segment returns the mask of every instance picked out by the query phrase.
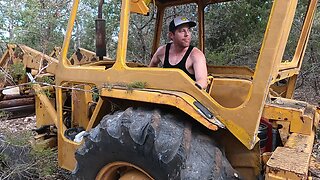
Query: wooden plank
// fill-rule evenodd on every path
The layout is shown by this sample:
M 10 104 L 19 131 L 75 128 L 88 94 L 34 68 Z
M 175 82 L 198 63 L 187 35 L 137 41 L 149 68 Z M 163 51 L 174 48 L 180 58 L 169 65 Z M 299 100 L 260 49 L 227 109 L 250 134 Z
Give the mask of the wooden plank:
M 275 150 L 270 158 L 267 163 L 266 174 L 266 179 L 308 179 L 308 172 L 310 160 L 315 133 L 312 131 L 311 135 L 305 135 L 294 133 L 291 134 L 287 142 L 284 147 L 279 147 Z

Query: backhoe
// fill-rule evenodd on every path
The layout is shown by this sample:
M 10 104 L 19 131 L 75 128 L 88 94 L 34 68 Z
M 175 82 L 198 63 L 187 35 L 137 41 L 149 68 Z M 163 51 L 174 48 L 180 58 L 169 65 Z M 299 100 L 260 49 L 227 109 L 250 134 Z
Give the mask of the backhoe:
M 127 52 L 129 28 L 132 16 L 147 16 L 155 11 L 154 35 L 151 56 L 162 43 L 168 26 L 165 17 L 168 9 L 191 4 L 195 7 L 192 13 L 197 23 L 194 40 L 200 50 L 206 54 L 206 24 L 208 20 L 205 16 L 208 5 L 224 5 L 231 2 L 226 0 L 118 0 L 121 8 L 119 33 L 112 38 L 117 39 L 116 57 L 112 58 L 106 57 L 105 25 L 103 8 L 112 2 L 100 0 L 97 4 L 98 12 L 96 22 L 96 53 L 80 48 L 71 58 L 67 58 L 80 0 L 74 0 L 62 48 L 59 56 L 46 56 L 23 45 L 12 45 L 1 59 L 0 66 L 6 69 L 12 64 L 23 63 L 27 76 L 18 83 L 31 82 L 31 88 L 35 92 L 37 127 L 39 133 L 37 143 L 52 144 L 57 140 L 59 166 L 72 172 L 76 179 L 258 179 L 308 179 L 310 159 L 320 112 L 319 108 L 304 102 L 292 99 L 298 75 L 300 71 L 308 41 L 317 5 L 317 0 L 309 0 L 301 32 L 292 59 L 288 60 L 283 58 L 291 28 L 299 0 L 274 0 L 271 9 L 254 70 L 243 66 L 216 66 L 208 65 L 208 88 L 204 90 L 198 88 L 193 80 L 179 69 L 149 68 L 146 64 L 130 60 Z M 37 78 L 44 76 L 54 78 L 54 84 L 37 83 Z M 21 56 L 13 55 L 19 50 Z M 45 136 L 49 133 L 57 136 Z

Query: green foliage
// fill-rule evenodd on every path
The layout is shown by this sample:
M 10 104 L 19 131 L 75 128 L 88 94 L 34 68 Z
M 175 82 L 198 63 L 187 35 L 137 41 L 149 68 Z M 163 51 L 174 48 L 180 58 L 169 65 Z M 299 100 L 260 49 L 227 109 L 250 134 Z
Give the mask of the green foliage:
M 97 13 L 98 7 L 98 1 L 94 0 L 86 0 L 81 2 L 79 5 L 78 15 L 74 29 L 74 35 L 71 43 L 77 48 L 81 47 L 95 52 L 95 20 L 97 17 L 98 11 Z M 119 20 L 120 22 L 120 13 L 121 1 L 117 0 L 108 0 L 103 7 L 103 19 L 105 19 L 106 25 L 106 43 L 107 57 L 115 58 L 117 45 L 117 38 L 119 30 L 120 25 Z
M 24 132 L 14 133 L 15 134 L 8 132 L 4 132 L 6 138 L 6 142 L 11 145 L 14 146 L 28 146 L 29 144 L 29 140 L 30 140 L 32 136 L 32 132 L 30 131 L 22 131 Z
M 211 52 L 209 52 L 206 54 L 207 62 L 212 65 L 222 65 L 226 64 L 226 61 L 232 59 L 234 59 L 235 55 L 233 52 L 223 51 L 214 50 Z
M 210 64 L 229 65 L 249 65 L 254 64 L 258 54 L 273 0 L 238 0 L 236 1 L 220 3 L 210 5 L 205 8 L 205 31 L 206 55 Z M 62 0 L 45 2 L 34 0 L 24 0 L 13 3 L 0 2 L 0 23 L 0 37 L 3 42 L 12 42 L 25 44 L 46 53 L 50 52 L 54 46 L 62 45 L 64 32 L 66 31 L 68 17 L 71 9 L 71 2 Z M 149 17 L 135 14 L 131 14 L 130 21 L 127 55 L 127 59 L 147 64 L 150 60 L 155 16 L 156 9 L 151 4 Z M 95 50 L 95 20 L 97 16 L 97 8 L 98 2 L 94 0 L 83 0 L 79 5 L 77 17 L 71 41 L 70 48 L 77 48 L 81 47 L 93 51 Z M 115 58 L 118 37 L 119 27 L 121 1 L 117 0 L 110 0 L 105 2 L 103 9 L 103 17 L 106 21 L 106 40 L 107 56 Z M 185 5 L 172 7 L 165 10 L 164 23 L 161 44 L 168 42 L 167 36 L 168 30 L 166 26 L 174 16 L 182 15 L 186 15 L 192 20 L 197 21 L 196 12 L 198 7 L 194 4 Z M 300 32 L 299 29 L 302 22 L 308 1 L 306 0 L 301 0 L 298 5 L 298 9 L 292 30 L 293 38 L 289 38 L 285 58 L 290 59 L 295 49 L 297 36 Z M 193 45 L 197 46 L 197 28 L 194 28 L 193 39 Z
M 54 77 L 50 76 L 43 76 L 36 79 L 38 80 L 36 81 L 45 83 L 49 84 L 52 84 L 53 86 L 54 82 Z
M 93 87 L 92 90 L 93 94 L 92 92 L 92 98 L 94 102 L 97 102 L 100 96 L 100 93 L 98 88 L 97 87 Z
M 205 12 L 205 41 L 206 47 L 205 52 L 209 64 L 220 65 L 245 65 L 253 68 L 255 64 L 262 41 L 268 18 L 271 9 L 272 1 L 268 0 L 259 1 L 253 0 L 240 0 L 238 1 L 233 1 L 217 4 L 213 4 L 206 7 Z
M 141 89 L 146 88 L 147 84 L 146 82 L 136 81 L 137 82 L 133 82 L 126 85 L 128 86 L 126 86 L 129 91 L 132 91 L 134 89 Z
M 38 172 L 40 177 L 44 177 L 53 174 L 57 169 L 58 168 L 56 162 L 56 152 L 53 151 L 55 150 L 49 149 L 39 148 L 36 147 L 31 150 L 30 155 L 38 162 L 38 166 L 42 168 L 39 168 L 39 172 Z
M 115 86 L 119 86 L 125 88 L 130 92 L 134 89 L 143 89 L 147 87 L 147 82 L 135 81 L 136 82 L 128 83 L 114 83 L 116 84 L 108 83 L 104 83 L 103 87 L 108 89 L 110 92 Z
M 40 82 L 45 83 L 50 85 L 54 85 L 55 83 L 54 77 L 52 76 L 41 76 L 43 77 L 38 77 L 37 76 L 36 81 L 42 83 Z M 50 92 L 50 89 L 46 88 L 48 89 L 42 89 L 39 93 L 46 95 L 49 98 L 53 98 L 54 96 L 55 95 Z M 31 87 L 33 83 L 31 83 L 27 85 L 30 86 L 29 88 L 31 88 Z
M 43 77 L 38 77 L 37 76 L 36 81 L 40 83 L 45 83 L 50 85 L 54 85 L 55 81 L 54 83 L 54 77 L 50 76 L 41 76 Z M 41 89 L 41 91 L 39 92 L 37 92 L 45 95 L 49 98 L 50 98 L 54 97 L 54 93 L 53 95 L 50 91 L 51 90 L 47 88 L 45 89 Z M 28 84 L 28 86 L 31 86 L 27 88 L 32 88 L 31 85 L 32 87 L 33 83 Z
M 309 2 L 308 0 L 300 0 L 299 2 L 298 0 L 297 10 L 295 14 L 294 19 L 292 24 L 290 33 L 288 39 L 288 43 L 287 43 L 283 58 L 283 61 L 291 61 L 294 55 L 297 45 L 301 32 L 303 23 L 305 18 L 305 16 Z
M 0 155 L 0 179 L 4 177 L 11 179 L 21 179 L 19 178 L 22 174 L 24 178 L 29 179 L 36 179 L 45 177 L 57 173 L 58 169 L 57 160 L 57 153 L 56 149 L 45 149 L 38 147 L 32 147 L 29 141 L 33 138 L 33 134 L 29 131 L 19 131 L 14 133 L 5 131 L 1 133 L 5 136 L 0 142 L 0 151 L 2 152 Z
M 44 89 L 46 90 L 41 90 L 39 93 L 46 95 L 48 98 L 53 98 L 53 94 L 51 93 L 49 89 Z
M 54 46 L 62 44 L 63 40 L 63 31 L 66 27 L 69 11 L 70 6 L 69 6 L 72 2 L 62 0 L 43 2 L 45 1 L 29 0 L 23 0 L 19 1 L 14 1 L 10 2 L 0 1 L 0 17 L 2 17 L 0 21 L 0 42 L 25 44 L 47 54 L 52 50 Z M 5 44 L 0 45 L 3 47 Z
M 26 71 L 23 63 L 21 62 L 17 62 L 19 63 L 13 64 L 10 66 L 9 67 L 8 71 L 10 75 L 11 75 L 15 82 L 17 82 L 21 80 L 25 77 L 26 73 Z
M 152 43 L 151 39 L 153 39 L 154 35 L 155 20 L 154 7 L 150 5 L 150 14 L 146 16 L 142 16 L 138 14 L 131 14 L 128 40 L 127 57 L 127 61 L 132 61 L 139 62 L 143 64 L 148 64 L 151 58 L 151 54 Z

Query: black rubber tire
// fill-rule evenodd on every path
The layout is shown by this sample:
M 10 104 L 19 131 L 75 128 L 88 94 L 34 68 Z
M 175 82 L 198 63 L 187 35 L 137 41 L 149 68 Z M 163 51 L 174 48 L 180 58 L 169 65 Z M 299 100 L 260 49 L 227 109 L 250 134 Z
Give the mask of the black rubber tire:
M 186 117 L 180 120 L 181 116 L 175 115 L 158 110 L 154 110 L 145 108 L 128 108 L 127 110 L 114 113 L 113 115 L 107 115 L 103 118 L 98 126 L 91 130 L 89 134 L 85 137 L 85 142 L 82 147 L 77 150 L 76 155 L 77 164 L 73 174 L 76 179 L 94 179 L 100 170 L 109 163 L 117 161 L 122 161 L 131 163 L 141 168 L 156 180 L 173 179 L 188 179 L 192 180 L 199 179 L 238 179 L 238 173 L 233 169 L 228 161 L 216 144 L 213 139 L 201 132 L 196 128 L 192 129 L 191 125 L 188 125 Z

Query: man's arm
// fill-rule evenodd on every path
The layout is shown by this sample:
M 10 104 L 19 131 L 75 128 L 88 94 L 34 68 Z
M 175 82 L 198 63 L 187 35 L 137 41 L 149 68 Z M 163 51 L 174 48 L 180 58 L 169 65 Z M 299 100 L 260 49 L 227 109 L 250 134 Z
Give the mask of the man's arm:
M 207 71 L 206 60 L 204 54 L 198 48 L 194 48 L 192 55 L 193 67 L 195 75 L 196 81 L 196 83 L 202 87 L 204 90 L 207 86 Z
M 163 47 L 165 46 L 162 46 L 158 48 L 156 52 L 153 56 L 148 66 L 149 67 L 157 67 L 160 62 L 161 62 L 161 58 L 162 58 L 164 54 L 163 50 L 164 52 Z

